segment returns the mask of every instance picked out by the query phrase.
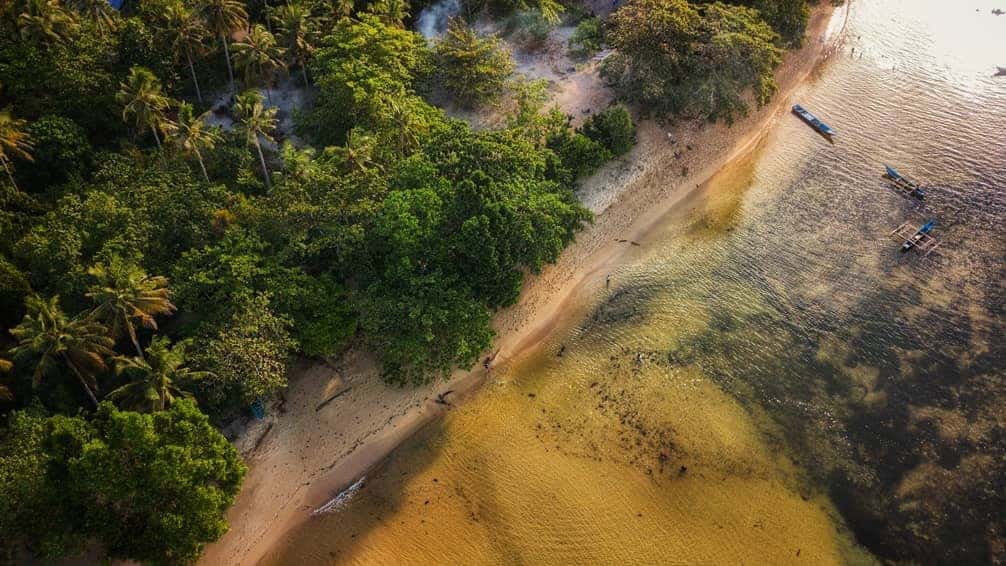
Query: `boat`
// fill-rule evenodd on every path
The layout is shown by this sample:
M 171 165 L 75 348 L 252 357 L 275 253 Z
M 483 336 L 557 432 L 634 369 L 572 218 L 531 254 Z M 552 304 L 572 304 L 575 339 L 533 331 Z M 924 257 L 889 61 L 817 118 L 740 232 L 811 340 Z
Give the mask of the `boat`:
M 906 252 L 919 245 L 925 240 L 936 224 L 936 220 L 930 220 L 921 227 L 909 238 L 903 242 L 901 249 L 902 252 Z
M 838 134 L 836 131 L 798 104 L 796 104 L 792 107 L 792 111 L 818 132 L 827 137 L 830 138 Z
M 895 186 L 903 191 L 910 196 L 920 200 L 924 199 L 926 195 L 925 191 L 919 183 L 900 174 L 897 170 L 890 166 L 885 164 L 885 168 L 886 172 L 884 177 L 891 181 Z

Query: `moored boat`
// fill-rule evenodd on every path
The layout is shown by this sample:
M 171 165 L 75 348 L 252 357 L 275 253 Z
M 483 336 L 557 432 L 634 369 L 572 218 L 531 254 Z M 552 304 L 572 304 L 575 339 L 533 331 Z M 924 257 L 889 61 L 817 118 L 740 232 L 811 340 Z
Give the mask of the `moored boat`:
M 911 196 L 920 200 L 924 199 L 926 195 L 925 191 L 918 182 L 904 176 L 891 166 L 885 164 L 885 173 L 884 177 L 891 181 L 897 187 Z
M 915 247 L 925 240 L 926 236 L 932 231 L 936 224 L 936 220 L 930 220 L 915 232 L 909 239 L 905 240 L 900 251 L 906 252 Z
M 798 104 L 796 104 L 792 107 L 792 111 L 818 132 L 825 136 L 830 138 L 838 134 L 836 131 Z

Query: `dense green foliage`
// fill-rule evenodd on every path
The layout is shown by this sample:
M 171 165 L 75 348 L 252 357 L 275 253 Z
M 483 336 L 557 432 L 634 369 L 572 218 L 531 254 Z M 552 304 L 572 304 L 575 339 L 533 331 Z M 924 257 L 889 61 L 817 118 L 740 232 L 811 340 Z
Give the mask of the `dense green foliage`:
M 755 9 L 716 3 L 693 6 L 685 0 L 632 0 L 611 15 L 607 41 L 617 51 L 603 63 L 602 74 L 616 89 L 622 99 L 639 104 L 644 112 L 662 115 L 683 115 L 730 121 L 749 110 L 743 94 L 753 88 L 756 101 L 764 104 L 777 89 L 772 72 L 781 61 L 781 50 L 776 44 L 778 36 Z
M 437 41 L 433 52 L 436 70 L 436 80 L 462 104 L 468 106 L 489 101 L 499 96 L 514 69 L 514 64 L 509 53 L 496 37 L 480 37 L 460 19 L 455 18 L 449 24 L 446 33 Z
M 602 22 L 598 17 L 588 17 L 579 22 L 572 36 L 569 41 L 569 45 L 573 48 L 574 55 L 583 58 L 589 57 L 601 50 L 604 45 L 604 38 Z
M 614 155 L 619 156 L 628 152 L 635 143 L 635 125 L 627 108 L 621 104 L 616 104 L 588 118 L 581 127 L 582 133 L 587 137 L 599 143 Z
M 787 46 L 796 47 L 802 44 L 804 33 L 808 19 L 809 11 L 806 0 L 729 0 L 729 4 L 735 4 L 756 9 L 764 20 L 779 34 Z M 705 3 L 711 0 L 700 0 L 696 3 Z
M 227 529 L 221 513 L 231 504 L 246 470 L 233 447 L 210 425 L 206 417 L 190 402 L 178 401 L 165 411 L 149 414 L 120 411 L 106 401 L 90 420 L 58 415 L 45 418 L 34 409 L 12 413 L 0 449 L 0 535 L 7 541 L 23 538 L 37 555 L 55 557 L 79 550 L 87 539 L 99 541 L 113 557 L 130 558 L 151 563 L 185 563 L 197 557 L 203 545 L 218 538 Z
M 355 8 L 348 1 L 249 3 L 232 0 L 150 0 L 115 12 L 103 2 L 32 1 L 0 5 L 0 327 L 0 537 L 45 559 L 69 556 L 89 546 L 115 557 L 154 563 L 187 563 L 227 529 L 222 515 L 235 496 L 245 471 L 231 445 L 214 429 L 286 387 L 290 357 L 337 355 L 352 343 L 374 350 L 389 381 L 420 383 L 473 363 L 492 341 L 492 310 L 515 302 L 526 275 L 555 260 L 590 215 L 572 195 L 575 183 L 611 157 L 625 124 L 615 121 L 577 132 L 558 111 L 544 112 L 540 85 L 511 81 L 513 63 L 497 39 L 480 37 L 459 23 L 435 46 L 404 27 L 411 6 L 399 0 L 384 0 Z M 502 129 L 478 132 L 426 102 L 438 82 L 465 106 L 507 95 L 517 100 Z M 309 105 L 293 112 L 300 139 L 290 144 L 272 93 L 254 89 L 284 81 L 306 85 Z M 498 8 L 532 15 L 547 33 L 562 7 L 546 1 Z M 231 97 L 227 110 L 209 107 Z

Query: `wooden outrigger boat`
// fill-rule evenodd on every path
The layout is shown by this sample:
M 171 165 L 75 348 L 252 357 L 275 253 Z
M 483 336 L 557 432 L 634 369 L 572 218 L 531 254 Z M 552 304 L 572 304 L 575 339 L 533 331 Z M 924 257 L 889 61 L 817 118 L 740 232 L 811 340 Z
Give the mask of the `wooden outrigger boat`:
M 799 104 L 795 104 L 792 108 L 793 113 L 797 115 L 809 125 L 821 134 L 830 139 L 838 133 Z
M 895 229 L 891 233 L 892 238 L 902 243 L 901 252 L 903 253 L 915 249 L 923 253 L 927 256 L 938 248 L 940 243 L 929 234 L 936 225 L 936 220 L 930 220 L 920 228 L 907 222 L 902 224 Z
M 882 176 L 891 181 L 894 186 L 910 196 L 919 200 L 923 200 L 926 195 L 925 191 L 919 183 L 902 175 L 891 166 L 885 165 L 886 173 Z

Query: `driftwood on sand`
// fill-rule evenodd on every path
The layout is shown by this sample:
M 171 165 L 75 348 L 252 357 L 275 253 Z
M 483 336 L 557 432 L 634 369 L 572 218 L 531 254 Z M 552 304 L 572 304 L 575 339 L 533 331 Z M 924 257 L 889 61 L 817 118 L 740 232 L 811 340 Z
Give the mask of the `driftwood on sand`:
M 331 396 L 321 403 L 315 407 L 315 412 L 320 410 L 333 401 L 339 397 L 352 390 L 352 387 L 348 387 Z

